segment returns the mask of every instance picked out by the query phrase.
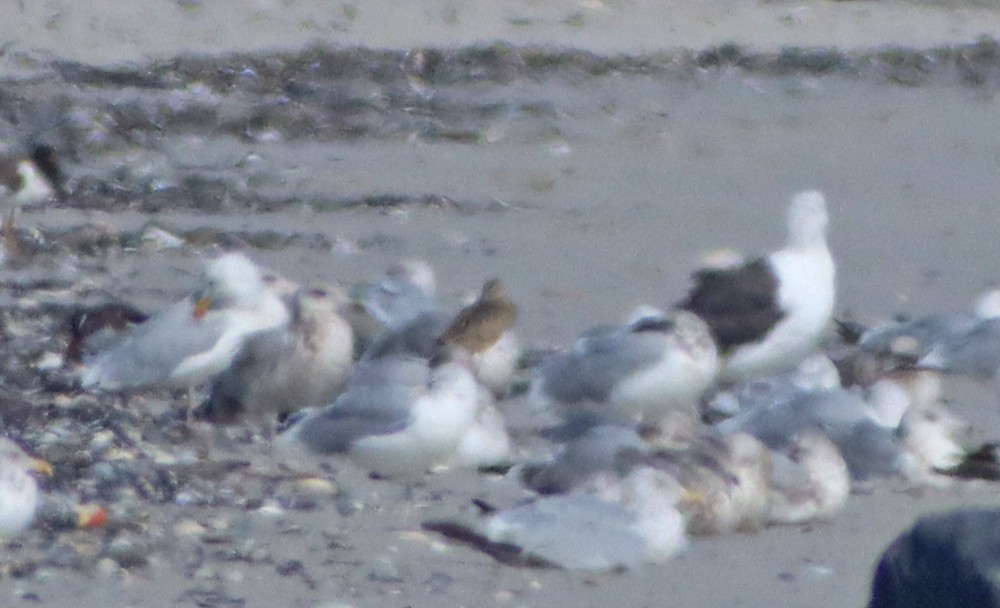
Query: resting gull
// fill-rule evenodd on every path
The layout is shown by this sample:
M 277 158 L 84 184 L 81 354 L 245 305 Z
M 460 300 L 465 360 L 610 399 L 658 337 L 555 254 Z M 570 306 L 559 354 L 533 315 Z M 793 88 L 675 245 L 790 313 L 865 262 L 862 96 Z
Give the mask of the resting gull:
M 940 345 L 954 342 L 975 329 L 981 322 L 1000 317 L 1000 290 L 992 289 L 980 295 L 972 313 L 955 312 L 934 314 L 909 320 L 903 320 L 867 328 L 853 323 L 838 321 L 841 335 L 850 342 L 855 342 L 865 352 L 877 357 L 886 358 L 909 364 L 919 360 Z
M 786 445 L 771 454 L 771 476 L 769 482 L 769 522 L 775 524 L 797 524 L 830 518 L 838 512 L 846 502 L 851 490 L 851 480 L 847 465 L 838 447 L 819 431 L 810 430 L 790 438 Z
M 307 407 L 328 404 L 342 390 L 353 361 L 353 339 L 350 325 L 338 314 L 337 309 L 347 298 L 337 286 L 314 286 L 294 293 L 289 304 L 290 317 L 287 323 L 249 335 L 231 365 L 213 379 L 209 396 L 199 411 L 202 416 L 213 421 L 228 421 L 245 414 L 259 418 L 292 412 Z
M 915 363 L 918 368 L 963 375 L 981 380 L 988 380 L 1000 385 L 1000 328 L 1000 318 L 991 318 L 980 321 L 966 331 L 941 341 Z
M 229 366 L 248 334 L 286 323 L 288 316 L 287 306 L 262 283 L 259 269 L 241 253 L 229 253 L 207 263 L 202 290 L 159 312 L 131 330 L 119 343 L 89 362 L 81 377 L 83 387 L 109 391 L 122 391 L 145 388 L 189 389 L 204 382 Z
M 571 570 L 602 571 L 636 568 L 648 563 L 659 563 L 671 558 L 687 546 L 684 519 L 676 506 L 687 498 L 684 491 L 670 475 L 650 468 L 642 468 L 621 479 L 610 475 L 596 481 L 589 490 L 562 495 L 544 496 L 525 504 L 492 512 L 482 521 L 470 526 L 451 521 L 433 521 L 424 523 L 424 528 L 472 546 L 507 564 L 520 566 L 551 567 Z
M 792 198 L 788 214 L 788 232 L 785 247 L 767 256 L 743 262 L 730 267 L 703 269 L 694 274 L 695 285 L 680 307 L 698 314 L 709 324 L 724 357 L 720 380 L 731 381 L 794 365 L 816 348 L 832 316 L 835 293 L 835 266 L 826 241 L 828 219 L 825 198 L 819 191 L 805 191 Z
M 53 473 L 51 465 L 45 461 L 30 457 L 14 442 L 6 438 L 0 438 L 0 537 L 7 537 L 15 535 L 28 528 L 34 519 L 39 500 L 39 491 L 37 482 L 31 473 L 38 473 L 50 477 Z
M 600 327 L 589 330 L 566 352 L 554 354 L 543 362 L 533 389 L 534 400 L 542 405 L 555 404 L 570 410 L 593 403 L 607 413 L 655 426 L 677 409 L 694 411 L 698 398 L 714 381 L 718 367 L 716 347 L 705 323 L 695 315 L 684 311 L 665 313 L 644 308 L 625 326 Z
M 429 361 L 412 357 L 390 357 L 359 362 L 348 381 L 348 388 L 330 405 L 311 411 L 295 422 L 277 439 L 277 447 L 287 450 L 304 448 L 310 453 L 323 455 L 344 454 L 362 466 L 382 475 L 401 476 L 423 473 L 447 461 L 455 452 L 477 415 L 481 388 L 464 360 L 460 356 L 453 358 L 450 353 L 442 353 Z

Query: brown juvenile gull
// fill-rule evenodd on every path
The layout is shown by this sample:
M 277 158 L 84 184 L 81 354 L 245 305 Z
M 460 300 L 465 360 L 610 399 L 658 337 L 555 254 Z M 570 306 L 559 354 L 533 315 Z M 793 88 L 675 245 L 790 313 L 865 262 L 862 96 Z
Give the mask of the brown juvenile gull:
M 265 286 L 258 268 L 242 253 L 228 253 L 207 263 L 202 290 L 157 313 L 140 325 L 135 326 L 119 343 L 89 362 L 81 377 L 82 387 L 108 391 L 124 391 L 146 388 L 190 389 L 204 382 L 229 366 L 247 335 L 288 322 L 288 309 L 281 299 Z
M 845 461 L 836 445 L 824 435 L 816 431 L 809 431 L 793 437 L 782 449 L 772 451 L 771 458 L 772 467 L 770 480 L 769 521 L 774 524 L 797 524 L 832 518 L 846 502 L 851 490 L 851 478 Z
M 709 432 L 685 449 L 663 449 L 650 452 L 625 452 L 620 457 L 622 466 L 651 466 L 667 472 L 675 478 L 685 490 L 702 498 L 684 508 L 689 533 L 699 535 L 755 530 L 767 524 L 770 494 L 771 452 L 762 442 L 744 432 L 720 436 Z
M 55 150 L 47 144 L 37 144 L 32 147 L 29 153 L 9 153 L 0 157 L 0 200 L 4 207 L 3 232 L 7 253 L 12 256 L 16 254 L 15 216 L 20 207 L 43 201 L 58 196 L 61 191 L 63 179 L 62 173 L 56 158 Z
M 832 316 L 835 294 L 835 269 L 826 238 L 828 219 L 825 198 L 819 191 L 805 191 L 792 198 L 788 214 L 788 232 L 785 247 L 768 255 L 725 268 L 706 268 L 695 273 L 693 289 L 679 307 L 696 313 L 709 324 L 724 357 L 720 380 L 731 381 L 791 366 L 815 350 Z
M 494 277 L 485 283 L 480 296 L 475 302 L 461 310 L 449 327 L 439 338 L 442 343 L 464 348 L 472 354 L 479 380 L 496 394 L 505 394 L 513 376 L 520 350 L 512 328 L 517 315 L 517 306 L 508 296 L 501 280 Z
M 335 286 L 316 286 L 298 291 L 289 302 L 290 318 L 287 323 L 248 336 L 231 366 L 213 379 L 209 396 L 197 414 L 216 422 L 230 421 L 244 414 L 257 418 L 266 418 L 312 406 L 327 405 L 342 390 L 353 360 L 353 341 L 351 327 L 338 313 L 337 309 L 347 297 Z
M 30 457 L 15 443 L 7 438 L 0 438 L 0 538 L 13 536 L 28 528 L 34 519 L 39 500 L 39 491 L 36 479 L 32 475 L 33 471 L 50 477 L 53 473 L 51 465 L 45 461 Z

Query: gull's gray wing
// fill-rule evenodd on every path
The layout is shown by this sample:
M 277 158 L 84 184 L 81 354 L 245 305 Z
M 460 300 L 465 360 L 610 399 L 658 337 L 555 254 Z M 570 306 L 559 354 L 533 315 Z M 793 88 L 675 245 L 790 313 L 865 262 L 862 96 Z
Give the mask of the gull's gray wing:
M 979 323 L 971 330 L 937 346 L 918 364 L 945 371 L 980 378 L 989 378 L 995 375 L 1000 367 L 1000 319 L 990 319 Z
M 638 567 L 644 563 L 648 545 L 631 527 L 635 521 L 634 516 L 617 504 L 606 502 L 590 495 L 570 494 L 543 497 L 533 502 L 495 513 L 486 526 L 485 534 L 491 541 L 507 543 L 520 547 L 524 552 L 566 569 L 585 570 L 606 570 Z
M 664 335 L 654 332 L 632 332 L 625 329 L 611 329 L 589 334 L 579 339 L 570 351 L 554 355 L 544 362 L 541 369 L 545 390 L 549 396 L 560 402 L 570 404 L 588 399 L 598 402 L 604 402 L 617 385 L 629 376 L 654 364 L 663 356 L 664 344 Z
M 592 428 L 580 436 L 566 443 L 560 452 L 551 462 L 543 464 L 529 464 L 522 469 L 521 477 L 526 486 L 541 494 L 551 494 L 566 493 L 591 479 L 596 474 L 603 472 L 614 472 L 619 461 L 618 457 L 625 449 L 644 451 L 644 445 L 634 428 L 616 425 L 600 425 Z
M 213 379 L 209 395 L 196 414 L 200 417 L 217 422 L 233 420 L 245 411 L 248 401 L 254 390 L 255 383 L 266 381 L 294 347 L 294 341 L 287 324 L 250 335 L 244 342 L 240 350 L 229 367 Z
M 99 355 L 90 363 L 82 378 L 83 386 L 94 386 L 107 390 L 115 390 L 151 386 L 171 387 L 170 377 L 177 367 L 189 357 L 208 351 L 215 345 L 226 329 L 227 323 L 223 315 L 210 313 L 199 319 L 194 318 L 192 299 L 185 299 L 149 318 L 146 322 L 136 326 L 116 345 L 109 350 Z
M 411 422 L 411 407 L 414 397 L 412 388 L 390 384 L 379 387 L 368 387 L 349 391 L 341 395 L 334 403 L 307 416 L 288 432 L 296 433 L 295 437 L 313 451 L 326 454 L 348 452 L 356 441 L 367 437 L 391 434 L 404 430 Z
M 363 359 L 378 359 L 399 356 L 413 356 L 425 358 L 430 358 L 438 347 L 438 339 L 451 323 L 451 319 L 446 315 L 440 312 L 421 312 L 400 326 L 387 326 L 383 331 L 379 333 L 363 355 Z

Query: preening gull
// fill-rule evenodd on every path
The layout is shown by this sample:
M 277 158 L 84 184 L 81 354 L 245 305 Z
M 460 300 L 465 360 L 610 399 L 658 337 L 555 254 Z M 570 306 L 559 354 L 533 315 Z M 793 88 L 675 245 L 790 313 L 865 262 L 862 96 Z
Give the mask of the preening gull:
M 229 366 L 248 334 L 286 323 L 288 316 L 287 306 L 262 283 L 259 269 L 241 253 L 229 253 L 207 263 L 202 290 L 159 312 L 140 325 L 135 326 L 119 343 L 90 361 L 80 377 L 83 387 L 111 391 L 121 391 L 144 388 L 191 388 L 207 380 Z
M 685 523 L 676 505 L 685 500 L 686 494 L 673 478 L 661 471 L 644 467 L 621 479 L 611 476 L 595 481 L 591 491 L 541 497 L 529 503 L 493 512 L 477 525 L 470 526 L 448 521 L 426 522 L 423 527 L 482 550 L 499 561 L 512 565 L 561 568 L 570 570 L 603 571 L 636 568 L 647 563 L 658 563 L 671 558 L 686 547 Z
M 793 365 L 816 349 L 832 315 L 835 295 L 835 266 L 826 241 L 828 219 L 825 198 L 819 191 L 806 191 L 795 196 L 791 202 L 788 215 L 788 233 L 785 247 L 765 257 L 753 259 L 732 267 L 703 269 L 694 274 L 695 285 L 680 307 L 695 313 L 705 320 L 711 328 L 723 355 L 723 366 L 719 380 L 731 381 Z
M 53 473 L 51 465 L 45 461 L 30 457 L 14 442 L 6 438 L 0 438 L 0 537 L 7 537 L 15 535 L 28 528 L 32 524 L 39 501 L 39 491 L 36 479 L 31 475 L 35 472 L 50 477 Z
M 553 355 L 543 362 L 533 389 L 534 399 L 537 403 L 561 405 L 570 410 L 593 403 L 610 414 L 655 425 L 677 409 L 694 411 L 698 398 L 714 381 L 718 367 L 717 351 L 706 324 L 695 315 L 685 311 L 659 312 L 646 311 L 624 326 L 595 328 L 587 332 L 566 352 Z
M 442 354 L 430 361 L 409 357 L 391 357 L 360 362 L 349 378 L 347 390 L 328 406 L 312 411 L 296 422 L 277 439 L 278 447 L 284 449 L 304 448 L 311 453 L 324 455 L 345 454 L 360 465 L 380 474 L 390 476 L 420 474 L 442 464 L 452 455 L 477 416 L 481 388 L 470 370 L 467 361 Z
M 256 417 L 266 417 L 295 411 L 307 407 L 328 404 L 342 390 L 353 360 L 353 341 L 351 327 L 336 311 L 347 298 L 337 286 L 315 286 L 298 291 L 289 302 L 290 318 L 286 324 L 254 333 L 246 338 L 232 365 L 213 379 L 208 399 L 198 412 L 205 418 L 216 421 L 227 421 L 244 414 Z

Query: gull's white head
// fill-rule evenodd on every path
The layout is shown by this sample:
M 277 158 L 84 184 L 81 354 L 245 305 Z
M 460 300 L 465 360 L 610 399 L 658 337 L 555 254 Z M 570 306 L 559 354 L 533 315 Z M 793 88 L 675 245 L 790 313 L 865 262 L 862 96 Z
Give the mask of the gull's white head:
M 1000 318 L 1000 289 L 993 288 L 983 293 L 976 302 L 975 311 L 977 318 L 984 320 L 996 318 Z
M 240 253 L 228 253 L 213 260 L 207 265 L 205 273 L 205 296 L 222 305 L 241 307 L 253 306 L 265 289 L 265 285 L 258 267 L 244 255 Z
M 799 193 L 792 200 L 789 208 L 787 245 L 791 247 L 807 247 L 819 245 L 825 245 L 828 220 L 826 203 L 824 195 L 816 189 Z
M 400 280 L 406 283 L 416 286 L 423 294 L 429 298 L 433 298 L 436 291 L 436 278 L 433 268 L 425 261 L 418 259 L 403 260 L 389 268 L 386 273 L 389 278 L 395 280 Z
M 832 390 L 841 387 L 841 378 L 836 366 L 828 355 L 822 353 L 815 353 L 802 360 L 796 368 L 792 379 L 795 386 L 800 389 L 807 390 Z

